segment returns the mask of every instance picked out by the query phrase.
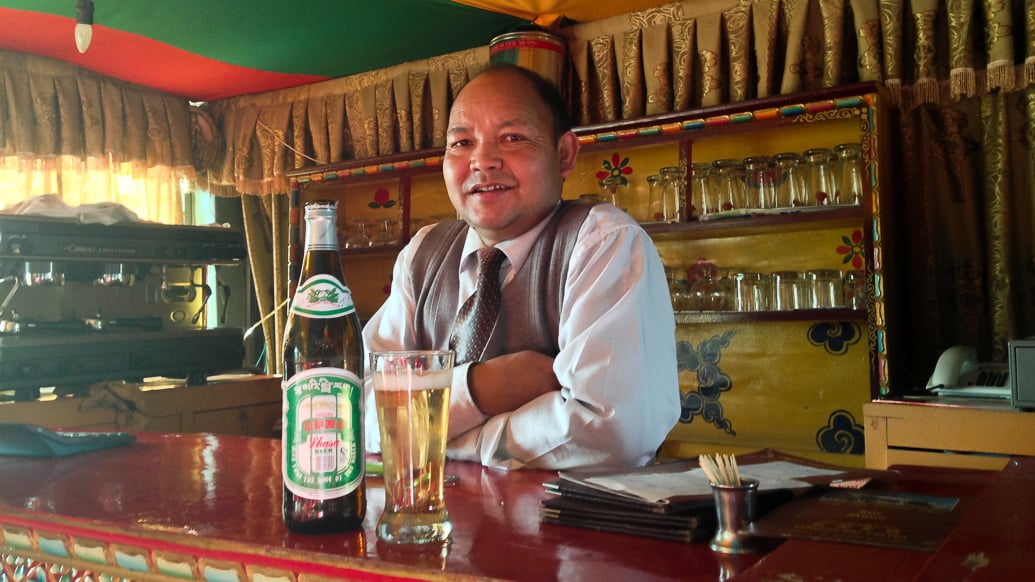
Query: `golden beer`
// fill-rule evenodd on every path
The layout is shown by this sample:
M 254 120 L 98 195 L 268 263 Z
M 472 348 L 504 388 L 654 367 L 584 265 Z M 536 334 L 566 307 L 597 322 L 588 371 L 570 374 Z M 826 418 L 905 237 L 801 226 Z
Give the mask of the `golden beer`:
M 444 474 L 449 397 L 452 372 L 452 352 L 389 352 L 371 354 L 371 369 L 381 440 L 385 494 L 385 508 L 377 526 L 377 537 L 391 543 L 427 543 L 449 539 L 452 528 L 443 498 Z

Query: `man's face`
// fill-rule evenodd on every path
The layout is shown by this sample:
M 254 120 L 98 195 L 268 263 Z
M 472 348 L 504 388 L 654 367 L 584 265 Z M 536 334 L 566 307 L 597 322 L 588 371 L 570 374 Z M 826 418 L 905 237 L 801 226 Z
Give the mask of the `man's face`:
M 564 178 L 572 172 L 579 145 L 576 136 L 568 131 L 559 141 L 554 139 L 552 121 L 549 112 L 526 79 L 505 71 L 493 71 L 475 78 L 464 87 L 452 108 L 447 131 L 447 143 L 443 166 L 443 174 L 450 199 L 460 216 L 476 230 L 488 245 L 516 237 L 532 228 L 552 210 L 560 198 Z

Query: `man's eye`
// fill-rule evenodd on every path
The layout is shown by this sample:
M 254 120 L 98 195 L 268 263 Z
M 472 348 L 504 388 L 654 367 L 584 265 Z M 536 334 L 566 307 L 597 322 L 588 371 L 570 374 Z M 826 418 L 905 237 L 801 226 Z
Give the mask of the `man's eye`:
M 511 142 L 516 142 L 525 140 L 524 136 L 517 134 L 507 134 L 503 136 L 502 141 Z
M 466 139 L 459 139 L 455 140 L 449 144 L 449 148 L 453 149 L 466 146 L 470 144 L 470 141 Z

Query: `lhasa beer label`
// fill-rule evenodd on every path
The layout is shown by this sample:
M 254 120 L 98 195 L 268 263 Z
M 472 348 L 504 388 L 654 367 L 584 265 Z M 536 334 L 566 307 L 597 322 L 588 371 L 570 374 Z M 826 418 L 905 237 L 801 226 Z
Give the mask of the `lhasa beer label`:
M 349 314 L 355 311 L 350 290 L 340 281 L 332 276 L 324 274 L 317 274 L 299 284 L 294 296 L 291 307 L 291 311 L 304 317 L 323 319 L 338 317 Z
M 284 385 L 284 432 L 285 436 L 284 467 L 285 485 L 295 494 L 306 498 L 323 500 L 342 496 L 358 488 L 363 479 L 363 444 L 349 435 L 362 435 L 362 430 L 354 431 L 353 427 L 361 427 L 362 381 L 353 373 L 337 368 L 321 367 L 304 370 L 290 378 Z

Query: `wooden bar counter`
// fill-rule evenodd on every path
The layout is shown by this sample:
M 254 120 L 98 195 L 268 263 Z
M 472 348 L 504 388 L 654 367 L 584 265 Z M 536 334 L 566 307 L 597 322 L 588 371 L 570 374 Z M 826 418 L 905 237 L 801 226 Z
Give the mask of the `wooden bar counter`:
M 687 544 L 545 524 L 538 522 L 538 502 L 547 496 L 541 484 L 555 475 L 544 471 L 501 472 L 466 463 L 450 463 L 447 471 L 459 476 L 459 484 L 446 490 L 446 500 L 455 528 L 450 545 L 415 549 L 378 543 L 373 532 L 385 500 L 381 480 L 369 479 L 367 516 L 362 531 L 320 536 L 292 534 L 283 527 L 281 516 L 280 442 L 274 439 L 223 435 L 139 433 L 135 444 L 59 458 L 0 457 L 0 580 L 173 580 L 196 579 L 217 581 L 434 580 L 557 580 L 574 581 L 739 580 L 899 580 L 920 578 L 929 567 L 958 578 L 967 550 L 980 542 L 1002 545 L 1000 552 L 1025 550 L 1035 522 L 1035 502 L 1020 500 L 1013 527 L 989 527 L 986 516 L 1007 517 L 1000 502 L 983 494 L 996 488 L 1035 501 L 1032 467 L 1018 464 L 1022 477 L 1004 481 L 1011 468 L 1002 472 L 912 468 L 889 474 L 889 488 L 965 497 L 982 513 L 973 517 L 966 533 L 955 534 L 943 546 L 948 554 L 881 548 L 841 543 L 788 540 L 767 554 L 730 557 L 713 554 L 705 544 Z M 973 575 L 996 571 L 992 567 L 970 571 L 971 579 L 993 579 Z M 1029 580 L 1035 569 L 1012 570 Z M 982 548 L 990 561 L 996 558 L 992 549 Z

